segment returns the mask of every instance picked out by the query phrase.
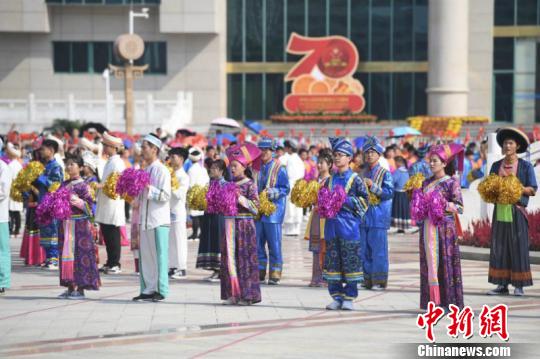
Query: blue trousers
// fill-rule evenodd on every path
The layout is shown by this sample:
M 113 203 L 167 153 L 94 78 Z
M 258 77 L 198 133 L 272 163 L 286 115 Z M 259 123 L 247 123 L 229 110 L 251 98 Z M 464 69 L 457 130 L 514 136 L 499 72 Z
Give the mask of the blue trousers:
M 336 238 L 326 239 L 326 250 L 324 266 L 323 277 L 328 283 L 329 294 L 336 300 L 354 300 L 358 295 L 357 284 L 362 278 L 362 265 L 359 241 L 349 240 L 337 237 Z
M 266 271 L 268 264 L 268 257 L 270 260 L 269 266 L 270 272 L 270 278 L 274 273 L 274 277 L 280 279 L 283 264 L 281 243 L 282 239 L 282 225 L 279 223 L 269 223 L 257 221 L 256 226 L 257 246 L 259 266 L 259 271 Z M 266 247 L 268 247 L 268 256 L 266 248 Z
M 348 282 L 332 281 L 328 281 L 328 288 L 329 292 L 333 299 L 340 301 L 347 300 L 354 300 L 358 295 L 357 282 Z
M 46 256 L 46 262 L 49 263 L 57 264 L 59 255 L 58 244 L 58 223 L 56 220 L 48 225 L 39 227 L 40 237 L 40 243 L 41 247 L 45 250 Z
M 371 288 L 372 285 L 380 285 L 386 288 L 388 277 L 388 250 L 387 229 L 383 228 L 364 227 L 360 227 L 361 251 L 363 264 L 364 282 L 367 288 Z

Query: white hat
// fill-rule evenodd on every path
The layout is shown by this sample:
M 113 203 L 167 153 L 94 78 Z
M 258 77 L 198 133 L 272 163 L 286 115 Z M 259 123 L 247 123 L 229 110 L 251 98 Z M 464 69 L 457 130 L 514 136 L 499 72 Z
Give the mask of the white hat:
M 95 156 L 92 152 L 88 151 L 84 151 L 86 152 L 83 152 L 82 157 L 84 165 L 88 167 L 94 171 L 95 173 L 97 170 L 97 160 L 98 162 L 97 156 Z
M 123 142 L 121 138 L 111 135 L 107 132 L 104 132 L 102 142 L 104 143 L 103 144 L 116 148 L 120 148 L 123 146 Z
M 62 140 L 55 136 L 51 134 L 49 134 L 46 138 L 46 139 L 53 140 L 58 143 L 58 152 L 62 153 L 64 149 L 64 144 Z
M 197 162 L 201 160 L 203 155 L 203 154 L 200 148 L 196 147 L 191 147 L 189 150 L 189 159 L 193 162 Z
M 22 155 L 21 151 L 15 147 L 12 143 L 8 142 L 6 146 L 6 151 L 12 155 L 16 157 L 21 157 Z
M 153 135 L 149 134 L 143 138 L 143 141 L 146 141 L 155 146 L 159 149 L 161 149 L 162 145 L 162 141 L 157 137 Z
M 79 141 L 79 145 L 80 147 L 89 151 L 96 151 L 98 148 L 97 144 L 84 137 L 81 137 Z

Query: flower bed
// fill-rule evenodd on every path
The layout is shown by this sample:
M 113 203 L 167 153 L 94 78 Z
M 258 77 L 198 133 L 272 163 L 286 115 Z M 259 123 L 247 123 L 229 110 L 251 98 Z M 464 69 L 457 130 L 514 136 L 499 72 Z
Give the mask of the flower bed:
M 490 247 L 491 233 L 491 220 L 487 219 L 481 219 L 483 220 L 473 221 L 470 227 L 464 233 L 464 237 L 460 242 L 461 245 L 467 245 L 477 247 L 488 248 Z M 529 249 L 533 251 L 540 251 L 540 211 L 536 211 L 528 214 L 529 224 Z

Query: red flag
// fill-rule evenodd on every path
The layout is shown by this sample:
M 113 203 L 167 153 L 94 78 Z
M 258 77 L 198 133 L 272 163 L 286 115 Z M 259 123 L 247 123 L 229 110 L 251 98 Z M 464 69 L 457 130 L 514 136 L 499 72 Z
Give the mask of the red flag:
M 285 132 L 283 131 L 279 131 L 278 133 L 278 137 L 281 138 L 283 138 L 285 136 Z
M 336 136 L 340 136 L 341 134 L 341 129 L 337 129 L 336 128 L 335 133 Z

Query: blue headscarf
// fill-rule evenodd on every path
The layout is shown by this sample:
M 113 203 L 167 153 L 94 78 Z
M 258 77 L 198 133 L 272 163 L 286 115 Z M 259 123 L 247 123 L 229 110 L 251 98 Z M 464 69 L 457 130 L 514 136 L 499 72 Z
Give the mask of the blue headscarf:
M 329 139 L 332 149 L 333 152 L 340 152 L 345 154 L 348 156 L 352 156 L 353 154 L 353 149 L 352 145 L 350 141 L 342 137 L 330 137 Z
M 257 145 L 259 149 L 269 149 L 273 151 L 275 150 L 275 144 L 273 140 L 271 138 L 267 137 L 262 137 L 264 138 L 261 138 Z
M 362 148 L 363 152 L 367 152 L 367 151 L 372 149 L 378 153 L 380 154 L 384 153 L 384 148 L 379 141 L 375 136 L 366 136 L 365 141 Z

